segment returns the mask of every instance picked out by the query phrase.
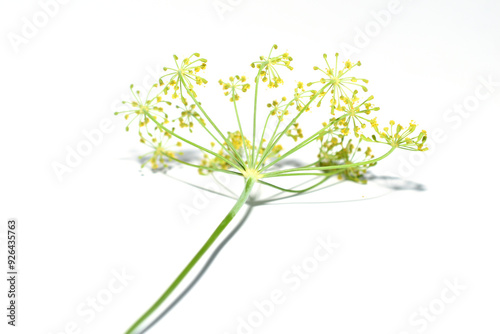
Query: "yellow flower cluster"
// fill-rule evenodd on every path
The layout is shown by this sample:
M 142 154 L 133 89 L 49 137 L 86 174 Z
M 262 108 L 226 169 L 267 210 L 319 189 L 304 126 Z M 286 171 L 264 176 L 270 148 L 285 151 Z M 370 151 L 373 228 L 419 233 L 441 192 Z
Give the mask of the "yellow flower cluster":
M 273 116 L 277 116 L 280 121 L 282 121 L 284 116 L 290 115 L 289 114 L 288 107 L 289 105 L 293 105 L 293 103 L 291 104 L 286 103 L 286 97 L 282 97 L 280 101 L 276 100 L 274 100 L 270 103 L 267 104 L 267 107 L 270 108 L 269 114 Z
M 206 123 L 204 120 L 196 110 L 196 104 L 192 104 L 189 106 L 177 106 L 175 107 L 181 110 L 181 115 L 177 118 L 172 120 L 173 123 L 177 121 L 179 124 L 180 128 L 188 128 L 191 133 L 194 126 L 194 122 L 195 120 L 205 127 Z
M 406 130 L 400 123 L 396 126 L 394 121 L 390 121 L 390 127 L 384 127 L 381 131 L 375 117 L 370 122 L 375 132 L 379 135 L 380 139 L 379 140 L 375 134 L 370 138 L 362 135 L 363 139 L 370 142 L 375 142 L 387 144 L 395 148 L 399 148 L 412 151 L 426 151 L 428 148 L 424 146 L 427 139 L 427 134 L 425 130 L 422 130 L 418 135 L 411 137 L 410 136 L 416 129 L 417 125 L 412 120 Z
M 259 61 L 252 62 L 250 67 L 259 69 L 259 74 L 256 78 L 256 83 L 259 78 L 265 83 L 267 82 L 269 88 L 277 88 L 281 84 L 283 84 L 283 79 L 279 75 L 276 69 L 277 66 L 283 66 L 293 71 L 293 67 L 289 65 L 293 59 L 287 52 L 277 56 L 271 57 L 273 49 L 278 49 L 277 45 L 273 45 L 268 57 L 261 56 Z
M 229 78 L 229 82 L 226 82 L 222 81 L 222 79 L 218 81 L 221 86 L 222 84 L 222 87 L 226 96 L 231 95 L 230 98 L 230 102 L 234 102 L 239 100 L 239 98 L 240 98 L 236 91 L 248 92 L 246 91 L 250 88 L 250 84 L 246 83 L 246 77 L 237 75 Z
M 126 127 L 127 132 L 132 122 L 137 121 L 140 141 L 155 149 L 156 154 L 151 153 L 151 164 L 156 168 L 163 164 L 162 159 L 173 154 L 166 154 L 162 143 L 164 138 L 178 137 L 173 126 L 177 123 L 180 128 L 187 128 L 191 133 L 195 123 L 205 126 L 205 121 L 196 109 L 198 105 L 194 103 L 188 104 L 188 97 L 194 98 L 196 94 L 193 88 L 193 83 L 202 84 L 208 82 L 197 74 L 206 68 L 206 59 L 199 58 L 199 53 L 195 53 L 181 61 L 174 54 L 174 58 L 177 68 L 163 67 L 167 74 L 161 77 L 158 83 L 153 84 L 145 97 L 138 90 L 134 91 L 134 85 L 129 86 L 133 97 L 131 102 L 123 101 L 131 109 L 123 111 L 115 112 L 115 114 L 124 114 L 126 120 L 130 120 Z M 175 106 L 178 112 L 167 111 L 168 107 L 172 106 L 172 102 L 167 100 L 170 96 L 173 99 L 180 98 L 181 104 Z M 169 118 L 169 114 L 174 115 Z
M 167 162 L 173 159 L 177 159 L 174 151 L 169 149 L 172 145 L 169 146 L 167 145 L 171 137 L 162 133 L 158 134 L 160 135 L 155 136 L 151 139 L 147 139 L 141 136 L 141 142 L 147 145 L 152 150 L 139 157 L 140 160 L 143 161 L 142 167 L 149 163 L 152 169 L 157 169 L 161 168 L 168 167 Z M 178 142 L 174 145 L 178 147 L 182 146 L 182 142 Z
M 179 62 L 178 56 L 174 55 L 174 59 L 176 64 L 176 68 L 163 67 L 163 68 L 167 73 L 159 79 L 160 85 L 164 87 L 163 92 L 167 97 L 170 89 L 173 89 L 173 93 L 171 93 L 171 97 L 174 99 L 180 98 L 182 103 L 186 106 L 189 104 L 184 94 L 183 87 L 186 87 L 188 95 L 196 98 L 196 94 L 193 88 L 193 82 L 199 85 L 206 84 L 207 80 L 199 76 L 198 72 L 205 69 L 207 60 L 203 58 L 200 58 L 200 53 L 195 53 Z
M 353 140 L 352 139 L 348 139 L 344 136 L 338 136 L 331 135 L 321 137 L 320 142 L 321 140 L 320 150 L 318 156 L 318 167 L 347 165 L 360 162 L 368 161 L 374 157 L 371 148 L 367 147 L 364 151 L 361 147 L 354 145 Z M 353 181 L 359 183 L 366 183 L 364 176 L 368 168 L 375 165 L 377 163 L 367 163 L 367 164 L 337 169 L 337 175 L 338 179 L 343 179 Z
M 154 84 L 149 91 L 145 98 L 144 98 L 139 90 L 135 91 L 133 90 L 134 86 L 130 84 L 130 89 L 134 98 L 132 102 L 125 101 L 121 102 L 131 108 L 124 111 L 115 112 L 114 115 L 123 114 L 125 119 L 130 121 L 126 127 L 126 131 L 129 131 L 129 127 L 132 122 L 137 121 L 139 125 L 139 133 L 142 137 L 141 131 L 144 130 L 151 136 L 152 136 L 148 126 L 152 117 L 159 122 L 165 125 L 169 123 L 168 115 L 163 108 L 166 106 L 170 106 L 172 102 L 165 101 L 159 96 L 150 97 L 153 89 L 158 88 L 158 84 Z
M 303 138 L 303 134 L 302 130 L 299 126 L 299 123 L 295 122 L 292 127 L 288 130 L 286 134 L 287 136 L 292 138 L 296 143 L 299 138 Z
M 264 177 L 291 175 L 300 172 L 312 174 L 326 172 L 327 176 L 340 174 L 343 178 L 359 182 L 366 168 L 385 156 L 368 161 L 373 158 L 370 148 L 362 149 L 362 141 L 389 144 L 392 148 L 388 155 L 396 148 L 423 151 L 427 136 L 424 130 L 413 137 L 417 125 L 413 122 L 406 128 L 391 121 L 390 126 L 380 129 L 372 113 L 380 109 L 373 104 L 373 96 L 362 96 L 367 90 L 368 80 L 352 76 L 350 71 L 360 66 L 360 62 L 345 61 L 339 64 L 339 53 L 335 54 L 335 63 L 331 65 L 326 54 L 322 56 L 326 64 L 324 68 L 312 67 L 321 74 L 319 79 L 306 84 L 299 80 L 291 96 L 279 98 L 267 104 L 268 109 L 261 137 L 257 133 L 258 108 L 257 97 L 260 81 L 267 83 L 268 87 L 275 88 L 284 83 L 277 69 L 282 66 L 292 70 L 291 64 L 292 58 L 287 52 L 276 56 L 272 54 L 278 47 L 274 44 L 267 57 L 262 56 L 250 65 L 257 70 L 252 124 L 239 116 L 238 107 L 241 92 L 247 92 L 250 88 L 247 77 L 238 75 L 230 77 L 227 81 L 218 80 L 225 94 L 233 104 L 239 131 L 223 132 L 198 100 L 193 85 L 202 85 L 208 82 L 199 73 L 206 68 L 206 61 L 197 52 L 182 60 L 174 56 L 175 66 L 163 68 L 167 73 L 159 79 L 159 83 L 153 85 L 145 96 L 131 88 L 134 99 L 130 102 L 123 102 L 131 108 L 117 113 L 125 114 L 125 118 L 138 121 L 140 140 L 154 150 L 146 154 L 154 169 L 171 159 L 197 168 L 203 174 L 219 171 L 246 176 L 248 170 L 255 171 Z M 273 165 L 309 144 L 319 141 L 319 160 L 306 166 L 284 171 L 269 170 Z M 306 137 L 297 119 L 314 106 L 320 108 L 326 97 L 330 101 L 324 114 L 329 120 Z M 203 155 L 201 163 L 197 164 L 177 159 L 172 150 L 166 148 L 166 141 L 175 138 L 201 151 Z M 196 122 L 214 142 L 204 146 L 183 136 L 182 128 L 192 132 Z M 297 143 L 284 153 L 282 141 L 286 136 Z M 370 130 L 369 124 L 375 133 L 369 137 L 362 132 Z M 278 122 L 270 122 L 272 117 L 277 117 Z M 176 99 L 181 100 L 176 105 L 172 105 Z M 251 140 L 246 137 L 249 132 Z M 363 151 L 365 156 L 360 159 Z
M 280 156 L 283 149 L 282 145 L 279 144 L 274 146 L 269 151 L 269 152 L 264 159 L 264 161 L 266 161 L 270 159 L 275 158 Z M 262 156 L 266 150 L 266 147 L 261 147 L 259 153 L 260 156 Z
M 233 132 L 228 132 L 227 138 L 230 145 L 242 155 L 243 154 L 244 144 L 247 147 L 251 147 L 251 142 L 247 138 L 242 135 L 240 131 L 235 131 Z M 216 169 L 228 170 L 232 166 L 224 160 L 219 157 L 215 156 L 209 156 L 208 154 L 204 154 L 201 162 L 201 166 Z M 222 157 L 230 161 L 231 157 L 224 148 L 228 147 L 227 143 L 223 143 L 224 149 L 222 146 L 217 153 Z M 205 168 L 199 168 L 199 174 L 206 175 L 213 171 Z M 217 145 L 213 142 L 210 144 L 212 149 Z
M 366 123 L 371 121 L 365 117 L 373 111 L 377 111 L 381 108 L 376 107 L 369 101 L 373 100 L 373 95 L 367 98 L 362 103 L 357 95 L 359 91 L 354 90 L 351 97 L 340 96 L 343 105 L 339 108 L 344 114 L 337 119 L 337 123 L 343 135 L 348 135 L 352 129 L 356 137 L 360 137 L 360 130 L 366 128 Z
M 367 87 L 358 82 L 368 83 L 368 79 L 363 79 L 347 75 L 354 67 L 362 65 L 359 61 L 353 64 L 349 60 L 345 62 L 343 68 L 340 69 L 338 65 L 338 60 L 339 54 L 335 53 L 335 66 L 332 68 L 328 62 L 326 53 L 323 57 L 327 65 L 325 69 L 321 69 L 317 65 L 312 68 L 321 72 L 326 76 L 315 82 L 311 82 L 306 85 L 310 86 L 319 83 L 319 84 L 326 85 L 320 94 L 320 98 L 317 104 L 318 107 L 321 106 L 322 101 L 329 91 L 332 97 L 330 101 L 331 112 L 333 116 L 335 110 L 341 111 L 342 107 L 341 103 L 342 99 L 347 97 L 353 90 L 349 87 L 360 87 L 365 92 L 367 91 Z

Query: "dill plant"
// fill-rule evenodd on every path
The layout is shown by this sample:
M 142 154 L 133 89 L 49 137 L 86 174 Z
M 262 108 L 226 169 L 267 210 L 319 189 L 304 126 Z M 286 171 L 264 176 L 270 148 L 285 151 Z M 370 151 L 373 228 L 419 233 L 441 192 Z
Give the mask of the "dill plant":
M 293 59 L 287 52 L 273 56 L 277 46 L 273 45 L 269 54 L 250 64 L 256 73 L 253 80 L 248 80 L 246 76 L 237 75 L 218 81 L 234 110 L 237 127 L 235 131 L 224 133 L 210 117 L 210 113 L 198 99 L 194 85 L 204 85 L 208 82 L 201 75 L 208 62 L 197 53 L 181 60 L 174 55 L 174 67 L 164 67 L 165 74 L 146 92 L 134 91 L 134 86 L 130 86 L 134 99 L 122 102 L 128 106 L 129 110 L 117 112 L 130 121 L 125 130 L 134 122 L 138 123 L 138 136 L 151 150 L 141 157 L 155 169 L 163 167 L 172 162 L 195 168 L 202 176 L 217 172 L 241 176 L 245 187 L 236 202 L 206 242 L 163 294 L 128 330 L 126 334 L 144 332 L 140 329 L 152 322 L 152 316 L 160 307 L 212 245 L 247 201 L 254 185 L 258 183 L 286 192 L 305 194 L 332 177 L 366 184 L 364 176 L 367 170 L 399 148 L 412 151 L 424 151 L 427 136 L 424 130 L 415 135 L 416 125 L 413 121 L 406 128 L 390 120 L 388 126 L 380 128 L 376 117 L 372 118 L 372 113 L 380 110 L 372 103 L 373 95 L 362 97 L 367 91 L 367 79 L 355 77 L 351 73 L 362 64 L 348 60 L 339 65 L 339 54 L 335 54 L 334 63 L 330 64 L 327 55 L 323 55 L 325 66 L 312 68 L 320 74 L 318 80 L 307 83 L 299 82 L 289 97 L 283 97 L 267 104 L 268 110 L 258 110 L 258 94 L 263 85 L 274 90 L 284 83 L 277 69 L 293 70 L 291 63 Z M 318 151 L 317 160 L 300 167 L 290 168 L 278 168 L 280 162 L 307 146 Z M 301 176 L 319 176 L 319 181 L 304 189 L 288 189 L 272 183 L 272 178 Z M 252 91 L 252 84 L 254 93 L 253 110 L 251 129 L 243 128 L 238 108 L 240 95 Z M 306 137 L 297 120 L 308 112 L 318 112 L 324 115 L 324 121 Z M 202 152 L 202 159 L 197 163 L 183 159 L 179 150 L 184 144 Z M 191 136 L 193 129 L 205 131 L 212 140 L 206 144 L 198 144 Z M 370 147 L 362 147 L 366 143 L 381 143 L 389 146 L 385 154 L 375 157 Z M 294 145 L 286 150 L 282 144 L 284 138 L 291 138 Z M 256 132 L 260 115 L 264 121 L 263 132 Z M 324 110 L 312 111 L 313 107 Z

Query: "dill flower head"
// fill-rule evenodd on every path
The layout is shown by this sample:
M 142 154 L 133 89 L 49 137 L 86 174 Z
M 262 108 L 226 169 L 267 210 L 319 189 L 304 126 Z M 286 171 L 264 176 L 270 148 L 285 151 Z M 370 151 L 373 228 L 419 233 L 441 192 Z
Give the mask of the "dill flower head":
M 154 117 L 164 124 L 168 124 L 168 114 L 164 111 L 165 106 L 170 106 L 172 102 L 164 101 L 160 95 L 152 96 L 152 91 L 160 86 L 158 84 L 154 84 L 144 98 L 139 90 L 134 91 L 134 85 L 130 85 L 130 90 L 134 99 L 131 101 L 121 101 L 131 109 L 123 111 L 115 112 L 115 115 L 123 114 L 125 119 L 130 121 L 126 127 L 126 131 L 129 131 L 130 124 L 137 120 L 140 128 L 145 127 L 146 132 L 149 132 L 146 127 L 150 121 L 148 114 Z
M 387 144 L 395 148 L 399 148 L 412 151 L 426 151 L 428 148 L 424 146 L 427 139 L 427 134 L 425 130 L 421 130 L 418 135 L 411 137 L 410 135 L 415 131 L 417 126 L 414 121 L 411 121 L 408 127 L 406 128 L 399 124 L 396 126 L 394 121 L 390 120 L 389 126 L 384 127 L 381 131 L 375 118 L 371 120 L 371 124 L 376 133 L 380 136 L 379 140 L 375 134 L 370 138 L 363 136 L 362 138 L 367 141 Z
M 275 100 L 267 104 L 267 107 L 270 108 L 269 112 L 271 116 L 277 116 L 279 121 L 283 121 L 284 116 L 290 115 L 289 114 L 288 106 L 291 105 L 285 101 L 287 101 L 286 97 L 283 97 L 279 100 L 281 101 Z
M 235 174 L 246 178 L 258 175 L 258 180 L 279 176 L 308 175 L 339 176 L 344 179 L 362 183 L 364 171 L 397 148 L 423 151 L 427 136 L 424 130 L 412 137 L 417 125 L 413 122 L 406 128 L 391 121 L 390 126 L 379 129 L 376 118 L 370 118 L 372 113 L 381 109 L 373 104 L 374 95 L 366 96 L 368 80 L 351 75 L 361 63 L 348 60 L 341 63 L 337 52 L 334 63 L 330 64 L 327 55 L 323 55 L 325 66 L 312 68 L 321 74 L 319 79 L 304 84 L 304 80 L 298 81 L 293 91 L 266 104 L 268 109 L 261 113 L 258 103 L 259 82 L 265 82 L 269 88 L 277 88 L 285 82 L 279 72 L 281 66 L 291 70 L 292 57 L 287 52 L 277 55 L 272 54 L 278 48 L 274 44 L 267 57 L 262 56 L 250 65 L 255 71 L 255 93 L 253 107 L 253 121 L 250 125 L 241 121 L 239 112 L 240 94 L 249 91 L 250 85 L 246 75 L 237 75 L 218 81 L 225 95 L 233 105 L 238 129 L 229 133 L 217 125 L 196 94 L 195 85 L 203 86 L 208 81 L 199 75 L 206 67 L 207 60 L 196 53 L 181 60 L 174 55 L 175 66 L 164 67 L 166 74 L 160 77 L 158 83 L 154 84 L 145 96 L 131 87 L 133 98 L 131 102 L 123 102 L 131 108 L 121 112 L 130 122 L 137 121 L 140 140 L 152 149 L 147 155 L 154 169 L 170 159 L 191 167 L 196 167 L 201 174 L 220 172 Z M 278 169 L 276 163 L 314 143 L 318 143 L 318 161 L 294 169 Z M 166 149 L 165 142 L 171 139 L 200 150 L 203 156 L 198 164 L 181 160 L 172 148 Z M 302 129 L 298 119 L 311 110 L 313 105 L 327 120 L 315 129 Z M 374 157 L 370 148 L 362 148 L 365 142 L 389 144 L 392 150 L 379 158 Z M 185 128 L 191 134 L 196 126 L 210 138 L 209 146 L 194 139 L 188 139 L 183 132 Z M 256 130 L 259 120 L 265 124 L 261 134 Z M 322 111 L 322 101 L 328 97 L 329 102 Z M 362 133 L 371 129 L 375 132 L 370 136 Z
M 355 163 L 362 163 L 374 158 L 371 148 L 367 147 L 363 150 L 360 146 L 353 143 L 353 139 L 350 139 L 342 135 L 333 135 L 331 134 L 320 139 L 321 144 L 318 156 L 318 166 L 332 166 L 351 165 Z M 343 179 L 365 184 L 367 182 L 364 176 L 368 168 L 376 165 L 376 161 L 372 163 L 361 164 L 343 169 L 339 169 L 337 173 L 337 178 L 341 180 Z
M 366 128 L 366 124 L 371 121 L 366 116 L 372 113 L 370 112 L 380 110 L 380 108 L 376 107 L 369 101 L 373 100 L 373 94 L 361 102 L 358 96 L 358 91 L 355 89 L 350 97 L 345 97 L 341 96 L 340 99 L 343 105 L 339 108 L 343 112 L 343 116 L 338 118 L 337 124 L 341 129 L 342 134 L 347 135 L 350 133 L 350 129 L 352 129 L 355 137 L 359 137 L 361 129 Z
M 177 106 L 175 107 L 181 111 L 180 116 L 172 120 L 173 123 L 178 122 L 180 128 L 188 128 L 191 133 L 195 123 L 197 122 L 203 125 L 207 125 L 203 119 L 200 114 L 196 110 L 196 104 L 192 104 L 188 106 Z
M 287 136 L 292 138 L 296 143 L 298 141 L 296 140 L 303 138 L 303 132 L 301 128 L 299 127 L 299 123 L 295 122 L 293 125 L 286 133 Z
M 279 85 L 284 83 L 283 79 L 280 76 L 276 68 L 278 66 L 282 66 L 288 68 L 289 70 L 293 70 L 293 68 L 290 64 L 293 59 L 288 52 L 282 54 L 277 56 L 271 57 L 273 50 L 279 47 L 275 44 L 271 49 L 267 57 L 261 56 L 259 60 L 251 63 L 251 68 L 258 68 L 258 74 L 256 78 L 256 83 L 260 78 L 263 82 L 267 82 L 269 88 L 277 88 Z
M 177 142 L 176 144 L 169 144 L 171 137 L 162 133 L 150 139 L 141 137 L 141 142 L 145 144 L 152 150 L 147 152 L 138 158 L 144 162 L 141 167 L 143 167 L 149 163 L 152 169 L 157 169 L 165 167 L 168 167 L 167 161 L 168 163 L 172 158 L 176 158 L 176 153 L 172 150 L 170 148 L 175 145 L 177 147 L 183 146 L 181 142 Z
M 167 73 L 159 79 L 160 86 L 165 86 L 164 91 L 165 95 L 171 94 L 172 99 L 180 98 L 182 103 L 186 106 L 188 104 L 186 95 L 192 95 L 196 96 L 194 89 L 193 82 L 198 85 L 206 84 L 207 80 L 199 76 L 199 72 L 205 69 L 207 60 L 203 58 L 200 58 L 200 53 L 193 53 L 192 55 L 180 61 L 176 55 L 173 56 L 175 61 L 175 67 L 164 67 L 163 70 Z
M 224 95 L 230 96 L 230 102 L 238 101 L 240 97 L 237 92 L 238 91 L 246 92 L 250 88 L 250 84 L 246 83 L 246 77 L 237 75 L 229 78 L 229 82 L 224 82 L 222 79 L 218 81 L 222 87 L 224 91 Z
M 322 55 L 327 66 L 323 69 L 317 66 L 312 67 L 314 70 L 319 71 L 324 75 L 319 81 L 311 82 L 306 85 L 311 86 L 319 83 L 324 86 L 321 92 L 321 97 L 317 103 L 317 107 L 321 106 L 322 101 L 329 91 L 331 95 L 330 106 L 332 115 L 334 115 L 335 110 L 343 111 L 341 101 L 353 92 L 353 89 L 359 87 L 365 92 L 367 92 L 367 87 L 358 82 L 368 83 L 368 80 L 348 75 L 348 73 L 356 67 L 362 65 L 359 61 L 353 64 L 352 62 L 348 61 L 344 62 L 344 66 L 340 67 L 338 63 L 339 54 L 335 53 L 335 64 L 332 68 L 327 59 L 328 58 L 326 54 Z

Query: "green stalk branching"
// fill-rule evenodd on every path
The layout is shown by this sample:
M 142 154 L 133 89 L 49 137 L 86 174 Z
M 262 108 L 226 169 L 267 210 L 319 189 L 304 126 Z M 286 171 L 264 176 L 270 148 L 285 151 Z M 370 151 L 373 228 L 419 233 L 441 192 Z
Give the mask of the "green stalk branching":
M 164 167 L 173 162 L 197 169 L 200 174 L 205 175 L 220 172 L 244 179 L 245 187 L 234 205 L 198 252 L 158 299 L 128 330 L 126 334 L 143 333 L 159 320 L 153 316 L 167 302 L 169 297 L 203 257 L 247 201 L 256 182 L 282 192 L 305 195 L 333 177 L 360 183 L 366 183 L 365 171 L 387 157 L 397 148 L 416 151 L 425 151 L 426 131 L 413 135 L 417 125 L 412 121 L 407 128 L 390 121 L 388 126 L 380 128 L 376 117 L 368 118 L 371 113 L 380 110 L 372 104 L 373 96 L 361 99 L 358 95 L 365 93 L 368 80 L 346 75 L 362 64 L 346 60 L 343 65 L 339 64 L 339 55 L 335 53 L 335 66 L 331 67 L 325 54 L 325 68 L 312 67 L 320 72 L 320 78 L 305 85 L 299 80 L 291 98 L 284 98 L 267 105 L 272 109 L 265 113 L 262 135 L 257 136 L 257 126 L 259 119 L 258 95 L 264 83 L 271 89 L 278 89 L 285 83 L 278 68 L 293 70 L 291 63 L 293 59 L 287 52 L 272 56 L 278 46 L 274 45 L 267 56 L 262 56 L 250 66 L 256 70 L 251 129 L 246 129 L 241 120 L 236 101 L 240 100 L 239 92 L 246 93 L 251 85 L 246 82 L 246 77 L 237 75 L 219 83 L 232 104 L 236 116 L 237 130 L 225 132 L 210 117 L 211 113 L 198 99 L 193 85 L 205 85 L 208 81 L 199 75 L 206 67 L 207 60 L 194 53 L 181 61 L 174 55 L 175 67 L 164 67 L 166 72 L 144 97 L 131 86 L 133 100 L 125 103 L 128 109 L 114 113 L 124 115 L 127 120 L 131 117 L 130 124 L 137 121 L 140 141 L 151 148 L 144 156 L 154 169 Z M 282 177 L 292 178 L 298 176 L 320 177 L 320 180 L 308 187 L 297 189 L 278 186 L 264 179 Z M 324 118 L 323 124 L 310 131 L 311 135 L 305 138 L 297 121 L 313 108 Z M 301 167 L 283 168 L 279 164 L 306 147 L 318 154 Z M 188 162 L 182 159 L 178 149 L 184 144 L 196 148 L 203 155 L 199 163 Z M 189 138 L 196 127 L 202 127 L 214 141 L 202 146 Z M 376 158 L 370 147 L 363 146 L 370 143 L 388 144 L 391 150 Z M 147 124 L 154 124 L 154 130 L 150 130 Z M 251 133 L 251 139 L 246 138 L 245 133 Z M 324 111 L 322 107 L 329 100 Z M 270 127 L 275 119 L 277 124 Z M 206 125 L 205 119 L 209 124 L 212 130 Z M 265 137 L 271 131 L 271 137 Z

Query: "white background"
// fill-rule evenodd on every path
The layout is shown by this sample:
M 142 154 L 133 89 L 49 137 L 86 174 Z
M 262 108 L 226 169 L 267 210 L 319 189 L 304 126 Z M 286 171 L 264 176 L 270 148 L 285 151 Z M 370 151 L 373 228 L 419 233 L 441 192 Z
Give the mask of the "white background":
M 191 258 L 231 206 L 233 201 L 219 197 L 197 204 L 203 193 L 183 183 L 140 167 L 135 158 L 144 150 L 134 133 L 125 133 L 123 121 L 112 115 L 122 98 L 127 96 L 129 83 L 154 82 L 151 74 L 172 63 L 172 54 L 187 55 L 197 51 L 208 59 L 206 101 L 216 119 L 228 125 L 231 109 L 215 81 L 233 74 L 252 74 L 249 64 L 276 43 L 294 57 L 295 70 L 284 77 L 292 83 L 317 79 L 311 66 L 322 65 L 322 53 L 363 61 L 358 75 L 371 79 L 369 87 L 381 109 L 379 119 L 407 122 L 413 119 L 430 133 L 431 151 L 416 156 L 402 150 L 374 168 L 374 174 L 391 174 L 424 186 L 426 191 L 389 191 L 386 186 L 346 184 L 320 192 L 314 199 L 336 203 L 264 206 L 255 208 L 244 226 L 224 249 L 197 286 L 150 333 L 237 333 L 238 318 L 247 319 L 256 309 L 253 302 L 268 299 L 274 288 L 286 292 L 286 300 L 251 333 L 452 333 L 499 333 L 500 292 L 498 206 L 498 130 L 500 93 L 500 1 L 458 1 L 400 0 L 391 14 L 389 1 L 266 1 L 262 0 L 126 1 L 70 1 L 51 8 L 52 16 L 44 23 L 41 1 L 2 2 L 0 10 L 2 57 L 0 62 L 2 107 L 1 135 L 1 220 L 13 217 L 19 219 L 19 324 L 9 329 L 2 311 L 1 333 L 122 333 L 157 298 Z M 316 239 L 330 237 L 341 246 L 293 292 L 282 278 L 293 264 L 302 264 L 318 245 Z M 82 162 L 59 180 L 52 166 L 64 162 L 69 150 L 86 139 L 84 132 L 99 128 L 102 121 L 111 123 L 111 129 Z M 91 298 L 105 294 L 114 272 L 124 270 L 133 277 L 91 321 L 76 310 Z M 466 288 L 438 315 L 417 325 L 409 320 L 415 313 L 438 303 L 447 280 L 457 281 Z M 22 35 L 26 21 L 40 25 L 16 47 L 11 40 Z M 202 185 L 212 182 L 193 171 L 178 174 Z M 178 207 L 197 205 L 201 209 L 187 220 Z M 1 309 L 5 310 L 7 285 L 0 283 Z M 1 231 L 2 262 L 5 262 L 5 222 Z M 360 201 L 338 202 L 382 195 L 386 196 Z M 480 78 L 497 83 L 485 87 Z M 346 44 L 356 48 L 350 56 Z M 76 322 L 77 330 L 64 330 Z

